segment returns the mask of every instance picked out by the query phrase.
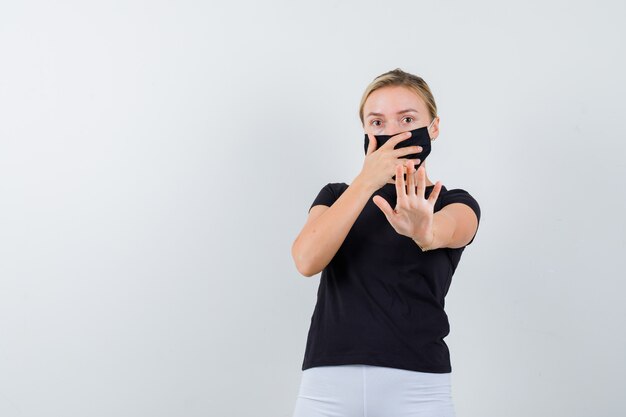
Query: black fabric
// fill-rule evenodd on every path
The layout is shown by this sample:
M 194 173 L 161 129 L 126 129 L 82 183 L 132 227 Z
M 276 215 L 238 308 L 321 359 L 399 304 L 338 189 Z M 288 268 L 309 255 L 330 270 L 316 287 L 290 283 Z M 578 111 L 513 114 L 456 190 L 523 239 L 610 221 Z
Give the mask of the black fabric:
M 382 212 L 371 200 L 376 193 L 386 199 L 393 208 L 396 203 L 395 184 L 386 184 L 371 196 L 334 257 L 321 274 L 316 303 L 311 319 L 303 362 L 302 370 L 317 366 L 348 364 L 369 364 L 424 372 L 443 373 L 451 372 L 449 349 L 443 339 L 449 332 L 448 317 L 444 310 L 444 299 L 464 248 L 443 248 L 422 252 L 413 240 L 397 233 L 391 226 Z M 472 208 L 480 222 L 480 208 L 476 200 L 464 189 L 448 189 L 443 185 L 434 208 L 435 213 L 451 203 L 463 203 Z M 344 183 L 330 183 L 322 188 L 311 207 L 320 204 L 330 207 L 349 186 Z M 427 186 L 425 196 L 429 196 L 435 186 Z

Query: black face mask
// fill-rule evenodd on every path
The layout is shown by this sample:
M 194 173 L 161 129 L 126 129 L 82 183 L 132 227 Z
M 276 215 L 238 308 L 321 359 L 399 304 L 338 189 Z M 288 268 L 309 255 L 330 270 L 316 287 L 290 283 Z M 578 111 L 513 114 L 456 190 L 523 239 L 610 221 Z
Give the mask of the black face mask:
M 418 153 L 410 154 L 402 156 L 401 158 L 408 159 L 420 159 L 420 163 L 414 165 L 415 171 L 419 168 L 431 151 L 431 139 L 428 130 L 434 121 L 434 118 L 430 125 L 410 131 L 412 137 L 401 141 L 395 145 L 394 149 L 412 146 L 418 146 L 422 147 L 422 151 Z M 377 146 L 376 151 L 394 135 L 375 135 Z M 367 134 L 365 134 L 365 139 L 364 146 L 365 152 L 367 155 L 367 149 L 369 145 L 369 138 Z M 395 175 L 391 178 L 395 181 Z M 404 176 L 406 181 L 406 173 Z

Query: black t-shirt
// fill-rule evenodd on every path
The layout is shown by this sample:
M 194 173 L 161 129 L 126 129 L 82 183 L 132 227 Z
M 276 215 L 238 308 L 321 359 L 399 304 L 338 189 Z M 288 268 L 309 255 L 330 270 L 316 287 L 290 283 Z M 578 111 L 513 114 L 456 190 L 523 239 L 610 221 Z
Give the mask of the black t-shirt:
M 317 294 L 317 300 L 309 328 L 302 370 L 317 366 L 349 364 L 367 364 L 425 372 L 442 373 L 451 372 L 449 349 L 443 339 L 449 332 L 448 317 L 444 310 L 444 299 L 464 248 L 441 248 L 423 252 L 412 239 L 397 233 L 389 223 L 384 214 L 372 201 L 373 196 L 378 194 L 387 200 L 393 208 L 396 204 L 396 184 L 386 184 L 371 196 L 334 257 L 322 272 Z M 463 203 L 472 208 L 480 222 L 480 208 L 476 200 L 464 189 L 448 189 L 443 185 L 434 207 L 434 213 L 450 203 Z M 349 186 L 344 183 L 330 183 L 322 188 L 311 207 L 320 204 L 330 207 Z M 426 187 L 425 198 L 429 196 L 435 185 Z

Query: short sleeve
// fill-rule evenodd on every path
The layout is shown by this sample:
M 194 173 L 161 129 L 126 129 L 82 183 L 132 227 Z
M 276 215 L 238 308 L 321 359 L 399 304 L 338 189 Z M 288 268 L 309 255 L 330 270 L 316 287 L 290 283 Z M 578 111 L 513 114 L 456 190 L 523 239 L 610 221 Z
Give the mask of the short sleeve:
M 475 212 L 479 225 L 480 223 L 481 211 L 478 203 L 466 190 L 460 189 L 452 189 L 442 194 L 441 199 L 441 208 L 453 203 L 462 203 L 467 205 Z M 471 244 L 476 236 L 477 231 L 470 241 L 467 245 Z
M 311 205 L 309 209 L 309 213 L 313 206 L 318 205 L 324 205 L 329 207 L 336 201 L 339 196 L 337 190 L 338 183 L 329 183 L 321 189 Z

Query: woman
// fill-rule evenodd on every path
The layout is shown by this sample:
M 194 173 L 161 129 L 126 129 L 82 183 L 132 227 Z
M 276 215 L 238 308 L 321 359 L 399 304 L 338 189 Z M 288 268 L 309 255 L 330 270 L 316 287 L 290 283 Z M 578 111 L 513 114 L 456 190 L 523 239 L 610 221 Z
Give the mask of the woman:
M 449 323 L 444 308 L 444 299 L 464 248 L 473 241 L 480 219 L 480 208 L 475 199 L 464 189 L 448 189 L 438 181 L 435 185 L 428 178 L 424 159 L 430 153 L 430 145 L 439 135 L 439 119 L 435 102 L 429 87 L 422 78 L 397 69 L 378 76 L 368 87 L 362 97 L 359 114 L 364 128 L 366 154 L 362 169 L 350 184 L 330 183 L 323 187 L 311 205 L 306 223 L 292 246 L 292 256 L 299 272 L 308 277 L 322 272 L 315 309 L 311 319 L 302 369 L 303 375 L 293 417 L 350 416 L 384 417 L 407 416 L 454 416 L 450 382 L 451 370 L 449 351 L 443 339 L 449 332 Z

